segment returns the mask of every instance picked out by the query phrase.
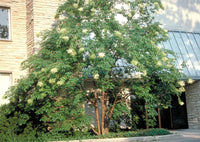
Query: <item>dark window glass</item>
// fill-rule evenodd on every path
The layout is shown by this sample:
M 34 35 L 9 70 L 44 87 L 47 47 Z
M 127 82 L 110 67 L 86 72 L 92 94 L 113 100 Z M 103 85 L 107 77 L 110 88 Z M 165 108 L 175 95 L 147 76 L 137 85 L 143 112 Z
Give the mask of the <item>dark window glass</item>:
M 9 39 L 10 37 L 9 33 L 10 29 L 9 30 L 10 26 L 9 28 L 9 21 L 10 23 L 9 18 L 9 8 L 6 8 L 0 7 L 0 39 Z

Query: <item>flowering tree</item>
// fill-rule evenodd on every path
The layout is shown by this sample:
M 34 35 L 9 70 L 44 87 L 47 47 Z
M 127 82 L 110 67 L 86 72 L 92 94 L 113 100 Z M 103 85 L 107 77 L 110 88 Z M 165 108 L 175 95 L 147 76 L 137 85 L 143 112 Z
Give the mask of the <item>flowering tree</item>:
M 175 58 L 168 58 L 168 55 L 173 53 L 167 50 L 159 48 L 159 44 L 167 39 L 167 31 L 161 28 L 159 23 L 153 21 L 153 15 L 157 13 L 163 7 L 159 0 L 66 0 L 58 9 L 56 16 L 57 20 L 57 24 L 48 32 L 43 35 L 43 39 L 41 43 L 41 50 L 36 54 L 23 63 L 23 67 L 30 69 L 30 74 L 17 85 L 8 96 L 10 97 L 11 101 L 17 108 L 24 109 L 27 114 L 27 121 L 30 117 L 29 112 L 33 112 L 34 116 L 38 116 L 38 122 L 48 125 L 48 130 L 59 128 L 73 128 L 78 129 L 84 126 L 85 119 L 81 107 L 84 101 L 88 101 L 95 108 L 97 129 L 96 130 L 91 124 L 91 128 L 97 135 L 109 133 L 109 126 L 115 108 L 118 104 L 122 105 L 130 96 L 130 94 L 145 99 L 148 116 L 148 125 L 152 124 L 151 120 L 156 114 L 154 107 L 155 104 L 163 105 L 167 105 L 172 94 L 179 96 L 183 89 L 184 85 L 177 82 L 184 76 L 175 67 Z
M 67 51 L 67 56 L 71 58 L 72 62 L 75 66 L 81 66 L 77 74 L 80 75 L 84 82 L 91 80 L 92 84 L 89 88 L 82 85 L 81 89 L 86 91 L 85 95 L 88 100 L 94 107 L 96 114 L 96 118 L 97 130 L 93 129 L 96 134 L 104 134 L 109 132 L 109 124 L 112 117 L 115 106 L 128 98 L 130 94 L 130 90 L 133 94 L 145 99 L 148 112 L 148 118 L 154 118 L 156 113 L 154 107 L 155 104 L 164 105 L 169 105 L 171 93 L 179 96 L 182 91 L 184 91 L 182 84 L 176 82 L 183 76 L 175 66 L 175 58 L 168 58 L 168 54 L 174 54 L 170 51 L 159 48 L 159 44 L 168 38 L 167 31 L 161 28 L 159 23 L 153 22 L 154 18 L 153 15 L 158 13 L 163 7 L 159 0 L 108 0 L 95 1 L 91 0 L 68 0 L 58 9 L 57 18 L 60 19 L 59 24 L 54 28 L 58 31 L 58 35 L 67 46 L 59 45 Z M 101 115 L 99 112 L 98 101 L 100 100 L 101 104 Z M 151 119 L 147 119 L 148 125 L 152 124 Z M 110 98 L 114 98 L 111 102 Z M 125 93 L 128 88 L 128 93 Z

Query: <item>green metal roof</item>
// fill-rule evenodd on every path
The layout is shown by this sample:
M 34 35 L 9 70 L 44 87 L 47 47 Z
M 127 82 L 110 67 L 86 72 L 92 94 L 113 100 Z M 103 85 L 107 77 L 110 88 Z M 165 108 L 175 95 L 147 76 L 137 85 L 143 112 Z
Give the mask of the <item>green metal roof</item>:
M 168 31 L 169 39 L 169 40 L 165 42 L 162 43 L 162 48 L 173 50 L 178 56 L 176 65 L 177 65 L 178 68 L 182 68 L 181 63 L 182 65 L 183 61 L 186 63 L 186 67 L 183 68 L 183 72 L 191 78 L 194 79 L 200 79 L 200 33 L 179 32 L 177 32 L 179 31 L 170 31 L 169 33 Z

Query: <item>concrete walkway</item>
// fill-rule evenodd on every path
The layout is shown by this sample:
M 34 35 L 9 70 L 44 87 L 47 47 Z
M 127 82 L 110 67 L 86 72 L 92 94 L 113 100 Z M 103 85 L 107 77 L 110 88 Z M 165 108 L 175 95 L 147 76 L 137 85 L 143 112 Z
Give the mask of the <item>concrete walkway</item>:
M 200 142 L 200 130 L 188 129 L 184 129 L 180 130 L 174 130 L 170 132 L 174 133 L 170 135 L 156 136 L 152 136 L 138 137 L 122 138 L 118 138 L 100 139 L 96 139 L 82 140 L 82 142 L 156 142 L 154 141 L 159 142 Z M 79 142 L 79 140 L 75 140 L 73 141 L 69 141 L 72 142 Z M 65 141 L 58 141 L 61 142 L 67 142 Z
M 176 130 L 172 131 L 174 134 L 178 136 L 179 134 L 179 137 L 172 137 L 167 140 L 160 140 L 157 142 L 200 142 L 200 130 L 192 129 L 184 129 L 180 130 Z

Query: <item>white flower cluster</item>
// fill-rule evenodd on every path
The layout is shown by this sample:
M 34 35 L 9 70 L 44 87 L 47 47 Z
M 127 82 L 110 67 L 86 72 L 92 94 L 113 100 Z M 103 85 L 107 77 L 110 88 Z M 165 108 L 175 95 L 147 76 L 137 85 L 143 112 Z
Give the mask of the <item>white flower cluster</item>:
M 105 54 L 104 52 L 100 52 L 99 54 L 98 52 L 98 57 L 101 58 L 102 58 L 106 55 Z
M 184 105 L 184 102 L 181 101 L 179 104 L 182 106 Z
M 158 2 L 154 2 L 154 5 L 157 6 L 159 5 Z
M 74 3 L 73 6 L 74 8 L 78 8 L 78 4 L 76 3 Z
M 138 63 L 138 61 L 137 60 L 133 60 L 132 59 L 131 64 L 136 66 Z
M 91 11 L 94 12 L 95 12 L 95 8 L 92 8 Z
M 98 74 L 94 74 L 93 78 L 94 76 L 94 79 L 98 80 L 96 79 L 99 79 L 99 74 L 97 73 Z
M 168 60 L 168 58 L 167 57 L 163 57 L 162 60 L 163 62 L 164 60 L 164 62 Z
M 76 51 L 75 50 L 70 48 L 70 49 L 67 50 L 67 53 L 72 55 L 72 56 L 76 55 Z
M 167 64 L 167 67 L 170 68 L 173 66 L 171 64 Z
M 51 70 L 51 74 L 52 72 L 53 74 L 57 72 L 58 72 L 57 68 L 52 68 Z
M 42 93 L 41 95 L 43 98 L 47 96 L 47 94 L 46 93 Z
M 68 54 L 72 54 L 73 53 L 73 49 L 68 49 L 67 52 Z
M 88 30 L 87 29 L 83 29 L 82 32 L 86 34 Z
M 41 72 L 45 72 L 46 70 L 47 69 L 43 68 L 42 67 Z
M 84 4 L 86 5 L 90 3 L 90 0 L 85 0 L 85 3 Z
M 165 29 L 164 32 L 167 33 L 169 31 Z
M 121 37 L 122 35 L 122 33 L 118 31 L 116 31 L 115 34 L 116 36 Z
M 193 79 L 189 79 L 188 82 L 190 84 L 194 83 L 194 80 Z
M 139 9 L 140 8 L 143 8 L 143 4 L 138 4 Z
M 49 83 L 52 84 L 56 82 L 56 79 L 49 79 Z
M 84 51 L 84 48 L 82 46 L 79 50 L 80 53 Z
M 59 33 L 63 34 L 67 32 L 66 28 L 61 28 L 60 30 L 59 28 Z
M 66 17 L 63 15 L 59 15 L 59 20 L 64 20 Z
M 148 71 L 144 70 L 142 75 L 145 76 L 147 76 L 147 72 Z
M 27 102 L 29 104 L 33 104 L 33 99 L 28 99 Z
M 57 82 L 58 83 L 56 84 L 60 86 L 64 84 L 64 80 L 61 80 Z
M 67 36 L 65 36 L 61 38 L 63 38 L 63 39 L 68 41 L 69 39 L 69 37 Z
M 83 7 L 81 7 L 77 10 L 81 12 L 83 11 Z
M 185 87 L 185 82 L 183 81 L 179 81 L 178 84 L 183 87 L 184 85 Z
M 90 59 L 94 60 L 96 57 L 95 53 L 94 55 L 93 53 L 91 56 L 90 54 Z
M 184 87 L 180 87 L 179 90 L 179 92 L 185 92 L 185 88 Z
M 159 60 L 156 65 L 159 66 L 163 65 L 162 64 Z
M 43 85 L 43 83 L 41 81 L 36 84 L 40 87 L 44 86 Z
M 72 49 L 68 49 L 67 52 L 69 54 L 73 53 L 73 50 Z

